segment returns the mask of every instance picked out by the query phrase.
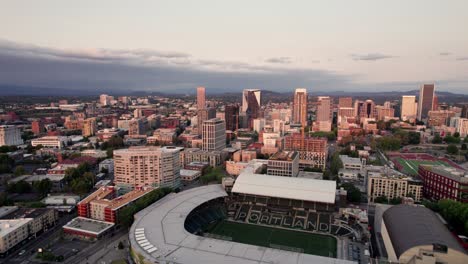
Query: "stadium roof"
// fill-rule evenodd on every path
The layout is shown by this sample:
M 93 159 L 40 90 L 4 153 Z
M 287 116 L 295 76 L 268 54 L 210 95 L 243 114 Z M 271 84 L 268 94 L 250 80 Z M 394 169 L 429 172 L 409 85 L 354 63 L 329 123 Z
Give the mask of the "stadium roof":
M 405 252 L 411 248 L 426 245 L 440 244 L 461 252 L 465 252 L 464 251 L 455 238 L 439 219 L 434 212 L 427 208 L 420 206 L 400 205 L 396 205 L 385 211 L 383 218 L 391 240 L 393 247 L 398 258 Z
M 262 174 L 256 174 L 247 172 L 244 170 L 238 177 L 235 182 L 232 192 L 254 195 L 266 196 L 290 199 L 309 201 L 327 203 L 333 204 L 335 201 L 336 181 L 319 180 L 304 178 L 278 176 L 274 176 Z
M 185 221 L 190 212 L 200 205 L 211 200 L 222 197 L 227 195 L 220 185 L 209 185 L 170 194 L 136 214 L 135 221 L 130 230 L 129 237 L 134 252 L 150 263 L 184 263 L 189 264 L 194 263 L 216 263 L 220 264 L 227 263 L 236 264 L 240 263 L 253 264 L 260 264 L 273 263 L 277 264 L 290 263 L 298 264 L 315 263 L 339 264 L 354 263 L 350 261 L 281 250 L 239 243 L 194 235 L 188 232 L 184 226 Z

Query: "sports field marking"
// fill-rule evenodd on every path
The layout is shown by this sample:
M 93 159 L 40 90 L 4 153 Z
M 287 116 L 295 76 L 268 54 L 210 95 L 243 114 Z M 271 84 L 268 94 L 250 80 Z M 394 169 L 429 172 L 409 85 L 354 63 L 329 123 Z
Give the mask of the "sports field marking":
M 302 249 L 304 253 L 329 257 L 329 256 L 336 257 L 337 247 L 337 243 L 336 238 L 330 236 L 277 228 L 244 223 L 225 221 L 221 221 L 215 225 L 212 229 L 206 231 L 209 233 L 232 238 L 232 241 L 242 243 L 266 247 L 271 247 L 273 244 L 275 247 L 282 246 L 286 249 L 289 248 Z

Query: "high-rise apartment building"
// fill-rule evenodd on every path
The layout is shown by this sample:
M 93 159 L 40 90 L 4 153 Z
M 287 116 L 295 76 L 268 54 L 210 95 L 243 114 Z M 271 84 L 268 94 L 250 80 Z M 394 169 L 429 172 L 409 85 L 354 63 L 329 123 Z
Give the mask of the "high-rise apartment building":
M 340 97 L 339 100 L 338 107 L 340 108 L 344 108 L 344 107 L 348 108 L 353 107 L 352 101 L 352 97 Z
M 113 156 L 114 158 L 114 180 L 115 184 L 122 187 L 131 189 L 145 186 L 178 188 L 180 184 L 180 151 L 184 148 L 174 147 L 134 147 L 134 148 L 114 150 Z
M 293 108 L 293 122 L 296 124 L 301 124 L 303 128 L 304 127 L 307 126 L 307 99 L 308 101 L 307 90 L 304 88 L 297 88 L 295 91 L 294 95 Z
M 252 128 L 253 126 L 253 119 L 255 119 L 261 117 L 261 91 L 258 89 L 244 89 L 243 93 L 242 104 L 242 111 L 245 116 L 248 128 Z
M 420 120 L 424 119 L 428 117 L 428 112 L 432 110 L 433 110 L 434 101 L 435 89 L 435 85 L 433 84 L 422 84 L 420 88 L 420 92 L 418 100 L 418 107 L 417 116 L 419 120 Z
M 311 137 L 305 136 L 299 133 L 294 133 L 296 134 L 289 135 L 284 138 L 284 150 L 289 151 L 297 151 L 299 154 L 299 164 L 301 168 L 310 167 L 314 167 L 318 168 L 325 169 L 326 161 L 328 153 L 327 142 L 326 138 Z
M 330 97 L 326 96 L 319 96 L 318 98 L 318 102 L 316 114 L 316 122 L 314 128 L 314 130 L 323 131 L 331 131 L 332 117 L 332 101 Z
M 402 96 L 401 109 L 401 119 L 404 121 L 411 119 L 416 118 L 417 114 L 417 109 L 416 96 L 411 96 L 405 95 L 407 96 Z
M 202 149 L 205 151 L 212 151 L 221 150 L 226 147 L 226 128 L 224 120 L 218 118 L 215 118 L 207 120 L 203 123 L 202 132 Z
M 202 135 L 203 123 L 207 120 L 212 119 L 216 117 L 216 109 L 214 108 L 204 108 L 202 109 L 198 109 L 197 112 L 197 124 L 198 134 L 201 135 Z
M 225 108 L 225 116 L 226 130 L 236 131 L 239 127 L 239 106 L 237 105 L 227 105 Z
M 110 97 L 106 94 L 101 94 L 100 97 L 100 103 L 102 106 L 106 106 L 110 104 Z
M 23 141 L 21 137 L 21 133 L 19 129 L 15 126 L 11 125 L 4 125 L 0 126 L 0 146 L 2 146 L 7 145 L 5 146 L 19 145 L 23 144 Z
M 96 131 L 97 131 L 96 120 L 95 118 L 88 118 L 84 120 L 83 124 L 82 135 L 86 137 L 92 136 L 95 135 Z
M 206 108 L 206 94 L 205 87 L 198 87 L 197 90 L 197 109 L 202 109 Z

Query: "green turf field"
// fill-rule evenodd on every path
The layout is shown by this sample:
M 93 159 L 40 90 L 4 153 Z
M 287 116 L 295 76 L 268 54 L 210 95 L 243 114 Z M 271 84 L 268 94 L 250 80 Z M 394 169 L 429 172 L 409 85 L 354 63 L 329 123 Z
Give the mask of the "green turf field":
M 232 241 L 247 244 L 268 247 L 279 248 L 273 245 L 284 246 L 280 249 L 288 250 L 289 249 L 286 247 L 302 249 L 304 253 L 329 257 L 336 257 L 337 247 L 337 242 L 335 238 L 331 236 L 322 235 L 296 231 L 282 229 L 249 224 L 226 221 L 220 221 L 209 229 L 207 232 L 213 234 L 232 238 Z
M 440 165 L 450 167 L 452 166 L 443 161 L 439 161 L 419 160 L 406 160 L 402 158 L 398 158 L 396 159 L 402 166 L 403 164 L 403 172 L 404 172 L 411 175 L 417 175 L 418 173 L 418 167 L 420 164 L 429 165 Z

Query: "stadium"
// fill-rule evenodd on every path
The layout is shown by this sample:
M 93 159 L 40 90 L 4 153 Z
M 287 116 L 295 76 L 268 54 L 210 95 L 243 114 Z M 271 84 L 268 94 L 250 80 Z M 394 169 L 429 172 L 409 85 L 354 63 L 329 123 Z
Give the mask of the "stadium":
M 419 165 L 439 165 L 449 167 L 454 167 L 460 169 L 460 166 L 450 160 L 446 158 L 437 158 L 431 155 L 423 153 L 387 153 L 387 155 L 394 165 L 396 169 L 400 171 L 409 175 L 418 175 L 418 169 Z
M 342 258 L 343 238 L 354 238 L 360 235 L 358 230 L 352 224 L 338 216 L 336 201 L 336 182 L 256 174 L 252 175 L 247 170 L 238 177 L 231 189 L 226 192 L 222 185 L 210 185 L 191 189 L 178 193 L 172 193 L 135 215 L 135 221 L 131 228 L 129 235 L 133 258 L 136 263 L 355 263 Z

